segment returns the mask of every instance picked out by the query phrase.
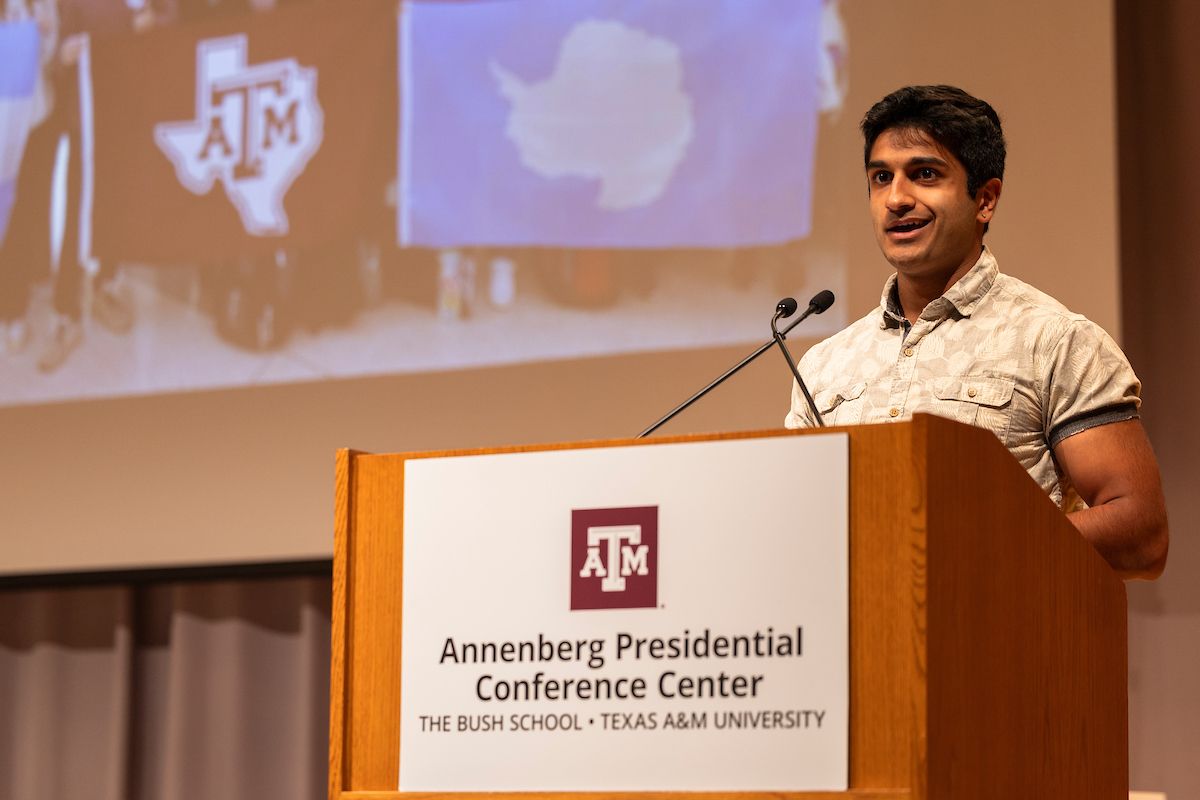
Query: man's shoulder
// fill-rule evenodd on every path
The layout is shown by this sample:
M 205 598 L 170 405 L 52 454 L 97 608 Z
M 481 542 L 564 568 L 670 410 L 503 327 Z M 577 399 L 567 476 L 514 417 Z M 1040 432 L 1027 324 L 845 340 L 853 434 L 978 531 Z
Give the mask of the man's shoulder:
M 1086 342 L 1091 346 L 1100 346 L 1120 352 L 1119 348 L 1104 328 L 1084 315 L 1071 310 L 1054 297 L 1012 276 L 1001 274 L 989 295 L 986 314 L 994 323 L 1022 332 L 1021 338 L 1038 352 L 1045 353 L 1064 347 L 1069 348 L 1081 346 Z
M 1091 322 L 1083 315 L 1071 310 L 1054 297 L 1019 279 L 1001 272 L 988 296 L 992 313 L 1019 318 L 1028 321 L 1056 324 L 1066 327 L 1074 323 L 1086 323 Z

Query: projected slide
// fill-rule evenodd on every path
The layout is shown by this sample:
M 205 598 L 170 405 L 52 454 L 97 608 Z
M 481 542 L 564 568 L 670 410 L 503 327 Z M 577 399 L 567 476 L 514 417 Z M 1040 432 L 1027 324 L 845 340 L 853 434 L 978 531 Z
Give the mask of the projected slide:
M 844 98 L 846 39 L 837 0 L 573 0 L 285 2 L 281 0 L 115 4 L 92 0 L 16 0 L 0 30 L 0 406 L 475 367 L 763 341 L 776 299 L 844 288 L 843 228 L 819 225 L 821 132 Z M 839 308 L 808 326 L 813 336 L 834 331 L 845 322 Z

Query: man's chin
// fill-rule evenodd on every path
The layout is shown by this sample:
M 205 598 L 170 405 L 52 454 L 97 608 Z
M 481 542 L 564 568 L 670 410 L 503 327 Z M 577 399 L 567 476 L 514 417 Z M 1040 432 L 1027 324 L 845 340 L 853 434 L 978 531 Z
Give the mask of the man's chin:
M 927 259 L 926 254 L 922 248 L 910 247 L 897 247 L 893 245 L 883 251 L 884 258 L 899 272 L 918 272 L 923 271 Z

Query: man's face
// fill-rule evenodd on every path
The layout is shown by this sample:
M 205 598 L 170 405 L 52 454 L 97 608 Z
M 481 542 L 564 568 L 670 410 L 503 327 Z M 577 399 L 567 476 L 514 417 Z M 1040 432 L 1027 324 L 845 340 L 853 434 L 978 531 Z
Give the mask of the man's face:
M 891 128 L 880 135 L 872 147 L 867 167 L 871 213 L 876 239 L 885 258 L 903 275 L 916 278 L 948 278 L 960 269 L 967 269 L 977 260 L 982 243 L 983 225 L 989 219 L 1001 182 L 993 180 L 973 198 L 967 192 L 967 173 L 961 162 L 938 144 L 918 131 Z

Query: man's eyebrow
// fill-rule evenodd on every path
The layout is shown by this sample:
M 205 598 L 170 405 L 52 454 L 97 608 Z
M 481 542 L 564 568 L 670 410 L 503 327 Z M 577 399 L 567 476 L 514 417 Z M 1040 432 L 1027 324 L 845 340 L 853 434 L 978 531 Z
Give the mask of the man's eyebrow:
M 944 167 L 948 167 L 949 163 L 943 159 L 935 156 L 916 156 L 909 159 L 903 166 L 908 167 L 930 165 Z M 872 160 L 866 164 L 866 170 L 877 169 L 890 169 L 889 165 L 885 162 L 878 160 Z

